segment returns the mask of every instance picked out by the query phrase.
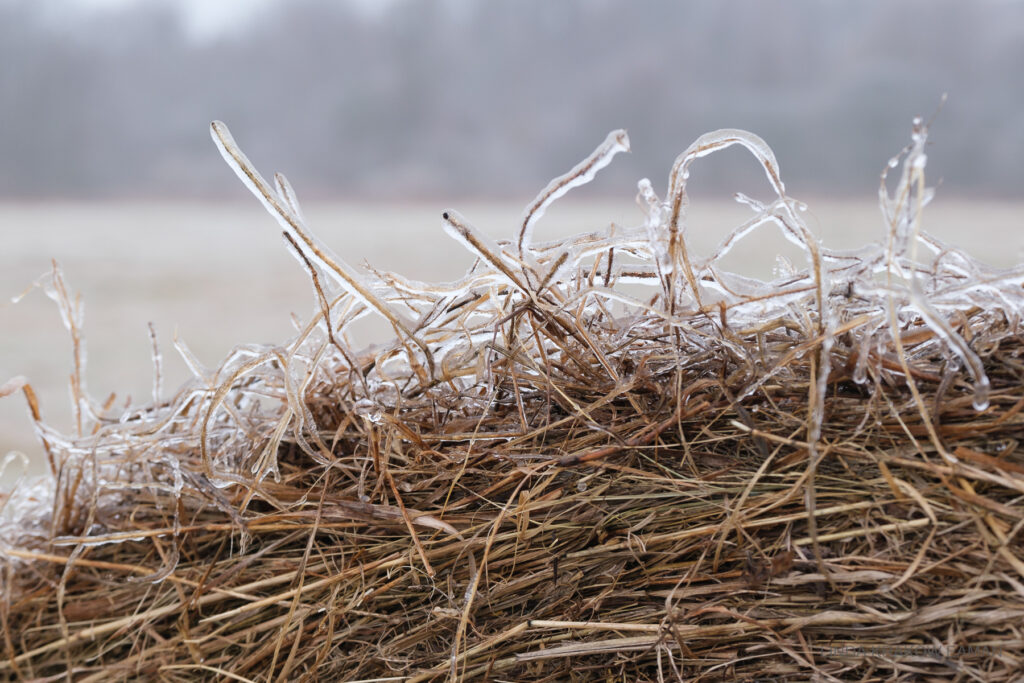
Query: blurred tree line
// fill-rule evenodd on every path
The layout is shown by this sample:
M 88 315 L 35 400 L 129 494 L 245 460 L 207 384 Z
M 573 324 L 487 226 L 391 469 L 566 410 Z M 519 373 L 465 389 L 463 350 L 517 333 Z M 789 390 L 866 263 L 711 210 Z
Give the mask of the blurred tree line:
M 235 197 L 244 192 L 219 160 L 205 129 L 213 117 L 226 121 L 258 167 L 287 172 L 302 196 L 355 198 L 524 197 L 583 157 L 614 127 L 628 128 L 634 154 L 618 159 L 600 187 L 619 190 L 648 175 L 661 188 L 673 158 L 701 133 L 718 127 L 743 127 L 758 133 L 773 145 L 792 193 L 871 196 L 884 162 L 907 142 L 911 117 L 933 115 L 944 92 L 950 97 L 933 125 L 932 179 L 941 174 L 946 194 L 1021 197 L 1024 174 L 1024 3 L 1011 1 L 892 0 L 700 0 L 695 2 L 583 0 L 393 0 L 384 4 L 300 0 L 270 4 L 228 30 L 197 38 L 172 3 L 154 2 L 64 15 L 52 0 L 0 1 L 0 197 Z M 732 189 L 728 176 L 759 173 L 752 163 L 735 166 L 708 164 L 702 183 Z

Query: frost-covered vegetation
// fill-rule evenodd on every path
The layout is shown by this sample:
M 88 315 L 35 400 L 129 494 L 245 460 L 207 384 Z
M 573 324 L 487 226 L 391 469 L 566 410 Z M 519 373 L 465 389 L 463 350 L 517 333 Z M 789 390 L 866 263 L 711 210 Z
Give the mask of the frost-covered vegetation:
M 731 128 L 702 135 L 675 160 L 662 198 L 647 179 L 638 182 L 639 219 L 634 227 L 611 225 L 563 240 L 538 241 L 544 209 L 630 148 L 625 131 L 613 131 L 587 159 L 543 188 L 504 242 L 494 242 L 453 209 L 441 213 L 441 229 L 476 258 L 470 270 L 454 283 L 430 284 L 351 265 L 315 237 L 285 176 L 263 179 L 219 121 L 211 133 L 225 160 L 277 220 L 289 248 L 308 272 L 320 305 L 297 336 L 280 346 L 241 346 L 213 371 L 178 346 L 195 375 L 172 399 L 122 414 L 90 397 L 81 381 L 80 320 L 57 272 L 51 289 L 75 341 L 77 430 L 66 436 L 38 422 L 54 478 L 8 500 L 3 528 L 5 669 L 30 678 L 78 670 L 108 677 L 217 675 L 293 678 L 592 678 L 597 670 L 630 680 L 688 679 L 697 674 L 911 680 L 923 674 L 1010 681 L 1022 667 L 1020 518 L 1024 463 L 1020 450 L 1023 267 L 993 270 L 921 229 L 932 191 L 925 183 L 927 125 L 917 118 L 909 145 L 885 167 L 878 192 L 888 239 L 849 253 L 823 246 L 800 218 L 805 205 L 788 195 L 773 151 L 756 135 Z M 698 159 L 732 146 L 745 148 L 762 167 L 773 197 L 768 202 L 736 195 L 751 213 L 706 259 L 690 254 L 687 186 Z M 768 283 L 724 270 L 722 257 L 754 231 L 775 228 L 803 252 L 806 263 L 782 263 Z M 390 344 L 352 349 L 345 330 L 365 314 L 384 317 L 395 330 Z M 949 656 L 867 655 L 913 646 Z

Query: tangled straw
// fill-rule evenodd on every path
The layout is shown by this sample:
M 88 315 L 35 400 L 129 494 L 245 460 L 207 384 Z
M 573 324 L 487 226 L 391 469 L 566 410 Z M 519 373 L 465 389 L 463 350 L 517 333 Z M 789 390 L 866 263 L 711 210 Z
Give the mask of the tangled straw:
M 50 290 L 76 343 L 76 433 L 65 436 L 42 422 L 30 387 L 23 379 L 3 385 L 0 395 L 23 390 L 50 460 L 52 479 L 14 491 L 1 512 L 3 673 L 24 679 L 65 675 L 84 680 L 231 678 L 237 680 L 708 679 L 761 677 L 882 680 L 948 675 L 977 680 L 1011 680 L 1022 668 L 1024 480 L 1020 312 L 1024 268 L 993 270 L 922 232 L 926 126 L 916 120 L 911 143 L 890 166 L 903 166 L 892 193 L 883 172 L 880 191 L 888 241 L 848 253 L 825 249 L 802 222 L 803 204 L 787 196 L 775 157 L 760 137 L 728 129 L 703 135 L 675 161 L 664 201 L 645 178 L 638 185 L 642 224 L 538 243 L 533 232 L 549 203 L 585 182 L 629 145 L 624 131 L 615 131 L 586 159 L 531 201 L 511 242 L 494 242 L 454 210 L 442 214 L 442 229 L 477 258 L 464 278 L 432 285 L 350 266 L 313 235 L 287 179 L 263 180 L 220 122 L 212 125 L 213 139 L 230 166 L 278 221 L 289 248 L 309 274 L 320 305 L 297 336 L 282 346 L 240 346 L 214 371 L 206 370 L 177 339 L 175 345 L 196 376 L 162 403 L 157 348 L 154 404 L 119 415 L 89 397 L 82 379 L 81 317 L 56 268 Z M 740 144 L 764 167 L 773 199 L 738 197 L 753 213 L 702 260 L 687 251 L 687 180 L 697 158 Z M 724 270 L 721 258 L 754 231 L 773 224 L 807 255 L 807 266 L 767 283 Z M 347 342 L 347 327 L 368 313 L 383 316 L 396 331 L 391 344 L 359 352 Z

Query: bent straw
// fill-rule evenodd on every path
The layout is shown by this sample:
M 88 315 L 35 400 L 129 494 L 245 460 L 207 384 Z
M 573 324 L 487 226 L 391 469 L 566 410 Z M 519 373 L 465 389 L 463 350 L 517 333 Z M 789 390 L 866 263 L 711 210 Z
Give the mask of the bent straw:
M 211 136 L 224 159 L 246 186 L 261 202 L 310 261 L 318 265 L 345 289 L 382 315 L 399 331 L 422 350 L 433 377 L 434 363 L 430 350 L 409 330 L 409 325 L 372 293 L 371 289 L 359 274 L 305 228 L 303 221 L 290 207 L 289 202 L 294 200 L 294 195 L 283 176 L 278 179 L 288 199 L 281 199 L 272 189 L 237 145 L 226 125 L 218 120 L 211 123 Z

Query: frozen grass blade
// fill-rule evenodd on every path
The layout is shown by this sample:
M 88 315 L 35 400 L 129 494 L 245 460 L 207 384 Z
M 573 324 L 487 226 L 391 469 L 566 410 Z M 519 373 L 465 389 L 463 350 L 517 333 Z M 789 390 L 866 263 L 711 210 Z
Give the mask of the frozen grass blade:
M 517 241 L 517 248 L 521 260 L 526 260 L 526 254 L 530 250 L 534 227 L 543 215 L 548 206 L 572 189 L 589 183 L 601 169 L 608 165 L 616 154 L 629 151 L 629 140 L 626 131 L 619 129 L 611 132 L 602 143 L 586 158 L 567 173 L 551 181 L 525 210 Z
M 361 275 L 337 256 L 306 229 L 300 216 L 288 205 L 296 199 L 283 174 L 278 179 L 279 186 L 286 192 L 284 200 L 275 193 L 236 144 L 226 125 L 219 121 L 211 123 L 211 135 L 225 160 L 243 182 L 277 220 L 285 232 L 308 259 L 319 266 L 347 291 L 359 298 L 389 321 L 394 327 L 423 351 L 428 363 L 433 371 L 433 360 L 428 348 L 412 334 L 407 323 L 374 295 L 371 288 Z

